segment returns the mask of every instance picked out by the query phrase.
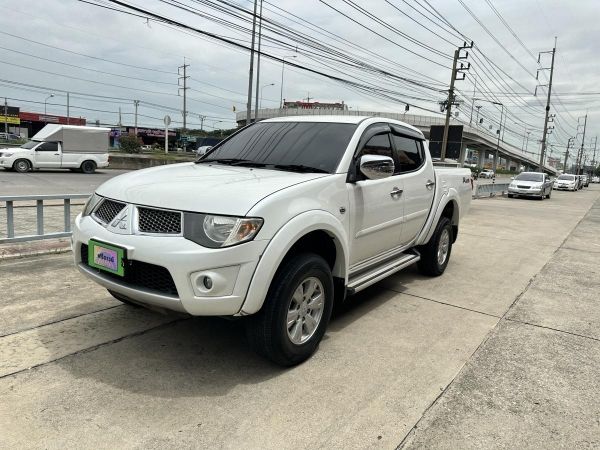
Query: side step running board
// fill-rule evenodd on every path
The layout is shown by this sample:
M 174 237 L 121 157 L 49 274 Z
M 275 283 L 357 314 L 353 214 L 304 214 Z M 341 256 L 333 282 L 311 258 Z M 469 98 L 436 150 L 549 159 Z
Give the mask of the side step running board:
M 366 288 L 388 276 L 405 268 L 419 261 L 420 259 L 420 255 L 412 253 L 404 253 L 392 260 L 389 260 L 371 269 L 361 273 L 350 279 L 347 288 L 347 294 L 352 295 Z

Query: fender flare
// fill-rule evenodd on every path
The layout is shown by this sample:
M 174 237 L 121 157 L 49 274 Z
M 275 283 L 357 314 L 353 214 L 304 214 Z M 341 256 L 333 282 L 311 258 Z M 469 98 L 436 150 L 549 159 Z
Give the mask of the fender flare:
M 442 196 L 432 219 L 427 222 L 422 232 L 416 241 L 418 245 L 426 244 L 431 238 L 446 206 L 449 202 L 454 202 L 454 216 L 452 222 L 453 225 L 457 225 L 460 217 L 460 198 L 457 191 L 453 188 L 451 188 Z M 456 216 L 456 222 L 454 219 Z
M 298 215 L 282 226 L 271 240 L 261 257 L 252 278 L 246 297 L 239 314 L 244 315 L 254 314 L 261 309 L 274 276 L 285 256 L 291 248 L 300 238 L 313 231 L 323 231 L 329 234 L 334 240 L 337 255 L 335 265 L 332 272 L 335 277 L 343 278 L 347 282 L 347 268 L 349 263 L 348 238 L 342 223 L 334 216 L 328 212 L 321 210 L 311 210 Z

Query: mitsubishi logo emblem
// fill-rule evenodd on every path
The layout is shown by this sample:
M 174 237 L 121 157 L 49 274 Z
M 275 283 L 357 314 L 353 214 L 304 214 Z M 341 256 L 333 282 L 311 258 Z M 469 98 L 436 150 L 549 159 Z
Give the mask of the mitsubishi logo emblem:
M 123 214 L 123 215 L 117 218 L 112 222 L 111 226 L 115 228 L 117 227 L 123 230 L 127 229 L 127 219 L 128 215 L 127 214 Z

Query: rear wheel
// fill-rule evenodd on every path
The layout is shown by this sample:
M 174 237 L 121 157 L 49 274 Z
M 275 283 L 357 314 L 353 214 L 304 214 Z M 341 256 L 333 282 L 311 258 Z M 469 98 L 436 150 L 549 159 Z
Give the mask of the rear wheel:
M 309 358 L 316 350 L 326 330 L 333 307 L 333 281 L 330 268 L 324 259 L 315 254 L 308 253 L 295 256 L 284 262 L 278 271 L 270 287 L 263 307 L 260 312 L 248 318 L 247 325 L 248 340 L 253 349 L 259 354 L 282 366 L 290 366 L 298 364 Z
M 511 194 L 509 193 L 507 194 L 508 198 L 513 198 L 514 196 L 514 194 Z
M 439 222 L 433 235 L 427 244 L 419 247 L 421 258 L 418 263 L 418 269 L 422 274 L 432 276 L 439 276 L 443 274 L 447 266 L 451 254 L 453 237 L 452 236 L 452 228 L 450 220 L 446 217 L 442 217 Z
M 94 161 L 88 160 L 86 161 L 85 161 L 81 164 L 80 168 L 83 173 L 90 174 L 94 173 L 96 169 L 96 164 Z
M 19 159 L 14 162 L 13 167 L 14 170 L 20 173 L 23 173 L 28 172 L 31 168 L 31 164 L 28 160 L 24 159 Z

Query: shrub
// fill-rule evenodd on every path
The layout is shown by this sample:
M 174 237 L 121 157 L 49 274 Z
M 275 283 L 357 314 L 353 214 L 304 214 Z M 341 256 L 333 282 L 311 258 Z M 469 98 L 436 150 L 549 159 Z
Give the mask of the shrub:
M 120 139 L 120 147 L 122 151 L 129 153 L 140 153 L 141 149 L 142 143 L 141 139 L 133 135 L 122 135 Z

